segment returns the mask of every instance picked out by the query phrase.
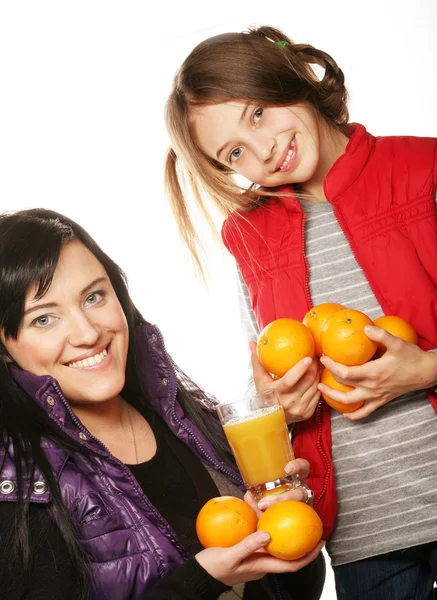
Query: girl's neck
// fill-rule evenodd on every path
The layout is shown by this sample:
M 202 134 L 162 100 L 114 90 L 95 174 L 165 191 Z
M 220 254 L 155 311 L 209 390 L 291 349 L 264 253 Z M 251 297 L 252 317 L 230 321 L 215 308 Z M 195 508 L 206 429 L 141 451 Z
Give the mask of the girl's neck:
M 320 151 L 318 167 L 313 177 L 307 182 L 300 185 L 308 200 L 316 202 L 323 202 L 327 201 L 324 191 L 324 182 L 330 170 L 339 157 L 345 153 L 346 148 L 349 138 L 344 134 L 328 125 L 320 124 L 320 136 L 319 145 Z

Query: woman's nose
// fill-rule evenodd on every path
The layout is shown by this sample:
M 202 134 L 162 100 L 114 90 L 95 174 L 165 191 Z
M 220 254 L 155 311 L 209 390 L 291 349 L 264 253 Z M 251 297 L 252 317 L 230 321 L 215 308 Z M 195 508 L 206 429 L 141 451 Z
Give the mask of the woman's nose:
M 70 324 L 69 339 L 70 343 L 74 346 L 91 346 L 95 344 L 99 338 L 100 334 L 100 330 L 96 324 L 85 315 L 81 314 L 79 315 L 75 315 Z

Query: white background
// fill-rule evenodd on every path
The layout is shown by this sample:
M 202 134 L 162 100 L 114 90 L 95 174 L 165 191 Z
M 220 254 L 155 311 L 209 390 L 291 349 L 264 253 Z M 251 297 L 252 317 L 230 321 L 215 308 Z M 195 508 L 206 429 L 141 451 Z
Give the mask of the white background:
M 168 143 L 163 122 L 163 108 L 174 73 L 189 51 L 202 39 L 226 31 L 239 31 L 250 25 L 269 24 L 281 28 L 297 42 L 308 42 L 330 53 L 344 70 L 350 95 L 351 120 L 362 122 L 373 134 L 437 135 L 437 35 L 437 3 L 433 0 L 370 0 L 361 3 L 348 0 L 323 0 L 259 2 L 249 0 L 212 2 L 195 0 L 151 3 L 144 1 L 0 1 L 0 212 L 38 206 L 56 209 L 80 222 L 127 272 L 134 300 L 147 319 L 161 326 L 171 353 L 185 370 L 220 399 L 236 397 L 244 390 L 247 374 L 247 350 L 239 323 L 235 277 L 231 258 L 212 242 L 208 231 L 209 288 L 196 279 L 189 257 L 179 240 L 163 190 L 163 158 Z M 335 597 L 330 573 L 323 599 Z

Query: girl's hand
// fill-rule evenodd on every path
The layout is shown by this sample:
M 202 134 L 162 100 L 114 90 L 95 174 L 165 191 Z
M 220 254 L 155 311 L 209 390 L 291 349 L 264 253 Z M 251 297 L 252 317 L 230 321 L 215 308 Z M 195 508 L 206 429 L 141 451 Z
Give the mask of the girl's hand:
M 237 544 L 229 548 L 209 548 L 202 551 L 195 556 L 200 565 L 213 577 L 228 586 L 255 580 L 262 578 L 266 573 L 286 573 L 298 571 L 314 560 L 322 549 L 324 542 L 320 542 L 313 551 L 301 559 L 294 561 L 287 561 L 275 558 L 267 553 L 263 548 L 268 542 L 270 538 L 267 532 L 258 531 L 248 536 Z
M 310 466 L 308 461 L 302 458 L 295 459 L 286 465 L 284 471 L 289 475 L 298 476 L 303 487 L 288 490 L 284 492 L 277 494 L 265 496 L 257 503 L 257 502 L 249 491 L 244 495 L 244 501 L 249 504 L 256 513 L 258 518 L 261 516 L 262 512 L 272 505 L 282 501 L 291 500 L 295 500 L 303 502 L 307 501 L 309 496 L 306 485 L 306 480 L 309 473 Z
M 382 357 L 359 366 L 349 366 L 343 365 L 323 356 L 319 361 L 331 371 L 337 381 L 344 384 L 354 386 L 354 390 L 347 392 L 338 391 L 320 383 L 318 389 L 324 392 L 334 400 L 347 404 L 365 400 L 365 404 L 354 412 L 343 414 L 348 420 L 356 420 L 366 417 L 378 408 L 405 393 L 434 386 L 437 382 L 437 354 L 430 352 L 425 352 L 415 345 L 407 342 L 375 326 L 366 326 L 365 333 L 371 339 L 386 345 L 387 351 Z
M 271 376 L 265 369 L 259 360 L 256 351 L 256 342 L 250 342 L 251 357 L 254 381 L 257 390 L 267 389 L 268 388 L 277 390 L 280 402 L 284 409 L 288 423 L 301 421 L 309 419 L 313 414 L 320 398 L 320 392 L 318 389 L 318 385 L 320 378 L 319 365 L 317 359 L 304 358 L 288 371 L 284 376 L 277 380 L 273 380 Z

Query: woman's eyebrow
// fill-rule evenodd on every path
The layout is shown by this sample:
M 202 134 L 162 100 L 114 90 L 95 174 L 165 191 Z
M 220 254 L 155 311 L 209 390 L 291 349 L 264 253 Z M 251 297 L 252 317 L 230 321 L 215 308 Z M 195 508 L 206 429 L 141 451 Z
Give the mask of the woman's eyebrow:
M 59 305 L 55 302 L 46 303 L 35 305 L 28 309 L 24 311 L 23 316 L 25 316 L 34 311 L 41 309 L 50 308 L 54 308 Z M 102 276 L 94 280 L 89 284 L 81 291 L 80 295 L 84 295 L 86 293 L 96 285 L 99 283 L 107 281 L 107 277 Z

